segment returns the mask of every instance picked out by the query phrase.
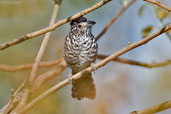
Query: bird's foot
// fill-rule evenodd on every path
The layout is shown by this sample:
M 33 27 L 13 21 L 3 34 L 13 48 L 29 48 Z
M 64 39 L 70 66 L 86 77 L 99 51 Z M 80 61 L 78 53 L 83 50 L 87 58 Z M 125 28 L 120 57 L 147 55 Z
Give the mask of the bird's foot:
M 71 73 L 69 73 L 68 78 L 69 82 L 72 83 L 74 79 L 73 78 Z
M 91 63 L 90 67 L 92 68 L 94 73 L 96 72 L 95 64 L 93 63 Z

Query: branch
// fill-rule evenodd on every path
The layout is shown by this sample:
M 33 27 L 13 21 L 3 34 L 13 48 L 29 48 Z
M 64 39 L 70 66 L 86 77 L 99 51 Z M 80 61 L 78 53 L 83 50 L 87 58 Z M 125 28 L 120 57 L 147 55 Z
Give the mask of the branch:
M 32 68 L 33 64 L 29 64 L 19 65 L 8 65 L 0 64 L 0 70 L 11 72 L 15 72 L 24 70 L 28 70 Z M 59 59 L 54 61 L 42 62 L 39 64 L 39 67 L 52 67 L 57 65 L 64 59 L 61 58 Z
M 11 114 L 18 114 L 16 112 L 22 108 L 26 105 L 26 102 L 29 96 L 29 88 L 28 90 L 27 88 L 23 90 L 22 93 L 21 97 L 18 104 L 17 105 L 10 113 Z
M 170 64 L 171 64 L 171 60 L 170 59 L 159 63 L 153 63 L 149 64 L 144 62 L 141 62 L 133 60 L 125 59 L 121 58 L 117 58 L 113 60 L 113 61 L 126 64 L 139 66 L 149 68 L 154 68 L 159 67 L 166 66 Z M 100 59 L 104 59 L 108 57 L 109 56 L 102 55 L 98 55 L 99 60 Z
M 14 100 L 14 90 L 12 88 L 11 93 L 12 91 L 11 98 L 6 106 L 5 106 L 4 110 L 0 110 L 0 113 L 7 114 Z
M 29 84 L 28 82 L 29 86 L 28 88 L 27 86 L 23 91 L 20 92 L 23 92 L 21 99 L 20 99 L 18 104 L 17 105 L 11 112 L 12 114 L 15 113 L 16 113 L 26 105 L 30 92 L 31 87 L 30 89 L 29 87 L 33 85 L 32 84 L 35 79 L 36 79 L 36 75 L 38 68 L 40 62 L 42 58 L 48 43 L 51 33 L 51 32 L 47 33 L 46 33 L 45 37 L 42 43 L 39 51 L 35 60 L 35 64 L 34 62 L 31 73 L 27 81 L 29 82 Z M 50 25 L 53 25 L 55 23 L 57 15 L 59 10 L 59 5 L 60 7 L 61 0 L 57 0 L 60 2 L 54 1 L 55 3 L 53 10 L 52 16 L 51 18 Z
M 36 76 L 37 73 L 39 64 L 43 56 L 49 40 L 50 38 L 51 32 L 47 32 L 49 33 L 46 33 L 40 48 L 35 60 L 34 65 L 33 65 L 31 73 L 29 77 L 29 81 L 28 79 L 30 85 L 33 85 L 31 84 L 35 81 L 37 74 Z M 50 26 L 52 25 L 55 24 L 59 9 L 60 5 L 59 3 L 58 5 L 56 1 L 55 3 L 51 19 L 49 27 Z M 57 0 L 60 1 L 61 4 L 62 0 L 61 0 Z
M 22 90 L 25 84 L 26 80 L 18 87 L 18 88 L 13 95 L 13 96 L 9 101 L 7 104 L 8 105 L 6 105 L 0 110 L 0 114 L 2 113 L 3 114 L 8 114 L 20 101 L 23 93 L 21 92 L 21 88 Z
M 39 36 L 48 32 L 51 31 L 55 30 L 56 28 L 68 22 L 80 17 L 81 16 L 82 16 L 91 12 L 99 8 L 107 3 L 111 1 L 112 0 L 102 0 L 102 1 L 96 4 L 91 7 L 84 10 L 80 12 L 79 12 L 72 16 L 64 19 L 62 20 L 60 20 L 56 23 L 50 26 L 34 32 L 29 33 L 24 36 L 17 38 L 19 39 L 14 39 L 14 40 L 0 45 L 0 50 L 2 50 L 14 45 L 15 45 L 24 41 L 30 39 L 34 37 Z
M 125 64 L 134 65 L 148 68 L 152 68 L 166 66 L 170 64 L 171 64 L 171 60 L 170 59 L 162 62 L 154 63 L 147 63 L 138 61 L 126 59 L 120 58 L 118 58 L 114 60 L 113 61 Z M 24 70 L 28 70 L 32 68 L 33 64 L 16 65 L 8 65 L 0 64 L 0 70 L 6 71 L 9 72 L 15 72 Z M 62 62 L 63 60 L 63 58 L 61 58 L 59 59 L 54 61 L 42 62 L 39 64 L 39 67 L 43 68 L 46 67 L 51 67 L 56 66 Z M 98 54 L 98 59 L 104 59 L 109 56 L 100 54 L 99 56 Z
M 105 65 L 111 61 L 115 59 L 119 56 L 135 48 L 144 44 L 153 39 L 159 35 L 169 30 L 171 30 L 171 24 L 164 27 L 164 28 L 152 35 L 143 39 L 136 43 L 132 44 L 129 45 L 117 52 L 108 57 L 101 61 L 95 64 L 94 63 L 94 68 L 90 67 L 87 68 L 72 76 L 73 79 L 76 80 L 82 77 L 84 73 L 91 72 L 95 69 L 97 69 Z M 56 91 L 70 83 L 70 79 L 66 79 L 62 81 L 55 85 L 51 88 L 47 90 L 33 100 L 29 103 L 23 108 L 19 111 L 19 114 L 24 113 L 26 113 L 28 111 L 35 105 L 43 99 L 48 96 L 52 94 Z
M 100 40 L 100 36 L 101 38 L 106 32 L 109 28 L 117 19 L 125 10 L 133 4 L 136 0 L 133 0 L 130 2 L 129 3 L 126 7 L 124 5 L 123 7 L 112 19 L 100 33 L 96 38 L 96 42 L 99 38 Z
M 134 111 L 129 114 L 153 114 L 167 109 L 171 108 L 171 100 L 166 102 L 165 102 L 161 104 L 150 107 L 139 111 Z
M 158 1 L 150 0 L 143 0 L 150 3 L 151 3 L 160 7 L 168 11 L 169 12 L 171 12 L 171 8 L 169 8 L 162 4 Z

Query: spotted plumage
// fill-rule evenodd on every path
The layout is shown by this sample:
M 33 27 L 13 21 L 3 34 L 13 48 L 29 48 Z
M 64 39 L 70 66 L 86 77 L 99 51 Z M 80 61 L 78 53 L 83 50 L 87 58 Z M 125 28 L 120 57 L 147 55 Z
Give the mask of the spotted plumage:
M 97 52 L 98 46 L 93 35 L 92 36 L 91 30 L 92 26 L 96 23 L 93 21 L 88 21 L 85 17 L 81 17 L 75 20 L 74 20 L 70 23 L 71 27 L 71 31 L 70 32 L 65 39 L 64 50 L 64 58 L 67 63 L 67 64 L 72 70 L 72 74 L 78 73 L 79 72 L 84 69 L 88 67 L 93 63 L 95 62 L 97 56 Z M 96 90 L 95 91 L 95 86 L 93 82 L 93 79 L 90 72 L 86 74 L 81 78 L 72 82 L 73 87 L 72 88 L 72 97 L 76 98 L 79 100 L 85 97 L 91 99 L 95 98 Z

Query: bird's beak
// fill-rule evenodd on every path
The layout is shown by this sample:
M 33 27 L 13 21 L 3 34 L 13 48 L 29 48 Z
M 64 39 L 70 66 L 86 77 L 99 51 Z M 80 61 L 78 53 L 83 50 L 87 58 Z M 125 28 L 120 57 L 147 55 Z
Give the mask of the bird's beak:
M 93 21 L 87 21 L 87 26 L 90 27 L 94 25 L 95 24 L 97 23 Z

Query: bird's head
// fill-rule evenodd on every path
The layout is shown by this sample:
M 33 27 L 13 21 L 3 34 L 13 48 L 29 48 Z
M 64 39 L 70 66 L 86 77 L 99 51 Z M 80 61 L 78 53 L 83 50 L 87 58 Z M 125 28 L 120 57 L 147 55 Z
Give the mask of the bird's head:
M 71 29 L 85 30 L 88 28 L 90 28 L 95 24 L 97 23 L 93 21 L 89 21 L 84 17 L 82 16 L 78 18 L 72 21 L 71 20 L 70 26 L 71 24 Z

